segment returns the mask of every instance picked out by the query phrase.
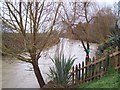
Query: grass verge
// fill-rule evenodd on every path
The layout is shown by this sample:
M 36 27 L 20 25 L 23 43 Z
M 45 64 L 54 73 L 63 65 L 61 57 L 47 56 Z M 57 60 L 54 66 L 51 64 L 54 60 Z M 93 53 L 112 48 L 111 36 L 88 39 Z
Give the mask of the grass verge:
M 106 76 L 104 76 L 99 80 L 90 81 L 90 82 L 79 85 L 79 88 L 120 88 L 120 75 L 117 71 L 113 70 L 109 70 L 105 75 Z

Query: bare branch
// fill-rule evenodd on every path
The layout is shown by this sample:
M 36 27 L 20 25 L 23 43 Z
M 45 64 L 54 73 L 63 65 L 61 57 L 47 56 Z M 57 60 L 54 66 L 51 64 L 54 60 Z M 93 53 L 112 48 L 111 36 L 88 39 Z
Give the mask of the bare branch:
M 40 54 L 47 43 L 49 37 L 53 29 L 53 25 L 54 26 L 57 15 L 59 8 L 61 4 L 60 2 L 57 7 L 57 8 L 54 19 L 52 25 L 50 29 L 50 31 L 47 36 L 45 40 L 43 45 L 42 46 L 42 47 L 37 56 L 37 60 L 41 57 Z
M 9 5 L 9 2 L 5 2 L 11 14 L 12 14 L 16 21 L 19 27 L 19 25 L 20 25 L 18 20 L 16 16 L 11 9 Z
M 41 15 L 42 15 L 44 5 L 44 1 L 41 6 L 40 13 L 38 17 L 37 28 L 38 28 L 40 20 Z

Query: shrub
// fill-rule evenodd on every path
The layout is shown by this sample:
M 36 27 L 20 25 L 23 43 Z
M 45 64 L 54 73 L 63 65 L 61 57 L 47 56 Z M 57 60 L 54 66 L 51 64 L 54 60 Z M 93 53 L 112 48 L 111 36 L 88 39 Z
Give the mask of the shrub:
M 64 56 L 64 53 L 63 55 L 59 54 L 61 55 L 56 56 L 53 58 L 51 58 L 51 59 L 54 64 L 54 65 L 52 68 L 51 66 L 49 72 L 50 70 L 50 74 L 48 74 L 48 75 L 54 82 L 58 84 L 67 85 L 70 79 L 70 73 L 69 73 L 74 62 L 76 58 L 72 57 L 69 57 L 67 60 Z
M 112 44 L 113 43 L 116 47 L 117 45 L 120 49 L 120 29 L 113 31 L 110 35 L 109 37 Z

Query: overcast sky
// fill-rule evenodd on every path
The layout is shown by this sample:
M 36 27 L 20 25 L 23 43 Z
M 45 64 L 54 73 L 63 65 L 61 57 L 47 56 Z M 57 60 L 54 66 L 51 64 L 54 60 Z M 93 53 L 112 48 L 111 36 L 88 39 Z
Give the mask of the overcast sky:
M 116 2 L 120 1 L 120 0 L 94 0 L 100 3 L 101 4 L 112 5 Z

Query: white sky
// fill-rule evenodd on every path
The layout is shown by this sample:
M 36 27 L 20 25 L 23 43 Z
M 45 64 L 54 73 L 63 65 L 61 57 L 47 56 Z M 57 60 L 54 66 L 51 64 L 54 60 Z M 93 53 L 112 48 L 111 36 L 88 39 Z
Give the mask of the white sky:
M 103 3 L 104 2 L 105 3 L 111 4 L 115 2 L 118 2 L 119 0 L 91 0 L 92 1 L 102 2 Z M 81 1 L 81 0 L 57 0 L 57 1 L 65 1 L 66 2 L 66 1 Z M 20 1 L 32 1 L 32 0 L 20 0 Z M 11 0 L 11 1 L 19 1 L 19 0 Z M 48 1 L 56 1 L 56 0 L 48 0 Z M 1 1 L 4 2 L 5 0 L 0 0 Z M 10 1 L 10 0 L 7 0 Z M 85 0 L 82 0 L 85 1 Z M 33 1 L 35 1 L 33 0 Z
M 116 2 L 120 1 L 120 0 L 94 0 L 96 1 L 100 3 L 100 4 L 111 5 L 112 5 Z
M 113 4 L 116 2 L 120 1 L 120 0 L 90 0 L 92 1 L 96 1 L 102 4 L 112 5 Z M 80 0 L 56 0 L 58 1 L 62 1 L 66 2 L 71 1 L 82 1 Z M 30 0 L 19 0 L 22 1 L 32 1 Z M 20 1 L 18 0 L 10 0 L 12 1 Z M 55 0 L 47 0 L 50 1 L 57 1 Z M 6 0 L 1 0 L 3 2 Z M 8 0 L 8 1 L 9 1 L 9 0 Z

